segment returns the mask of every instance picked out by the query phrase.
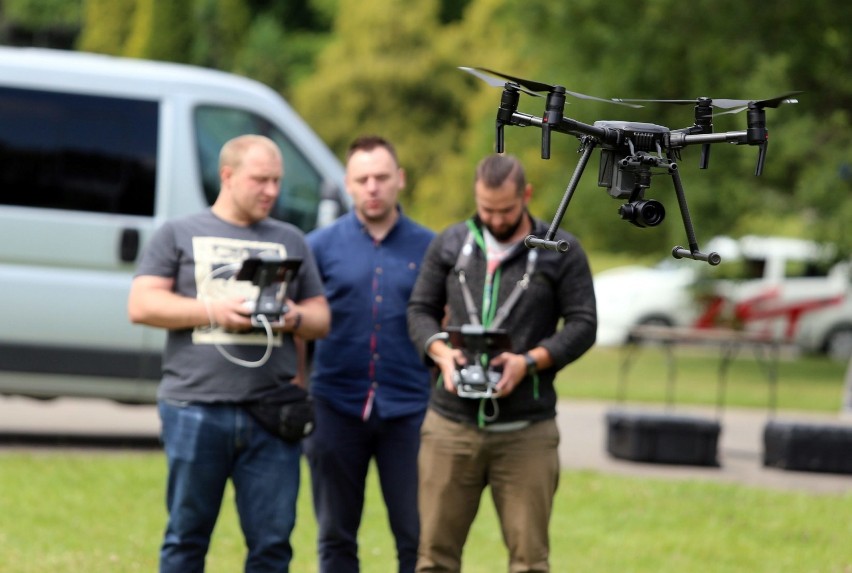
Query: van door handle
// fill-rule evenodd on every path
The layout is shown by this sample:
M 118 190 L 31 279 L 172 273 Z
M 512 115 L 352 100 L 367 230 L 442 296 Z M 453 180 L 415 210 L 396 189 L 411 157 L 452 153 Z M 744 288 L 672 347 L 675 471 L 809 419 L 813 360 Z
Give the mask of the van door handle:
M 119 257 L 122 262 L 131 262 L 135 261 L 139 253 L 140 235 L 139 230 L 134 228 L 126 228 L 122 229 L 119 247 Z

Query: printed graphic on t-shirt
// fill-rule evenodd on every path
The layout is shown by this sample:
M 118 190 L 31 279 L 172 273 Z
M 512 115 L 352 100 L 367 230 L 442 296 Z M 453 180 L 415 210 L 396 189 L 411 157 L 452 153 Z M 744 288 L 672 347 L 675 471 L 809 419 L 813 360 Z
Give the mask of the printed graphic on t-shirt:
M 218 237 L 194 237 L 192 241 L 196 283 L 199 300 L 210 301 L 243 296 L 246 300 L 254 301 L 258 294 L 258 287 L 249 281 L 236 281 L 234 277 L 245 259 L 260 256 L 286 258 L 286 248 L 281 244 L 277 243 Z M 230 332 L 219 326 L 195 327 L 192 337 L 193 344 L 222 344 L 267 345 L 267 335 L 265 330 L 246 333 L 238 333 Z M 275 333 L 274 337 L 274 346 L 280 346 L 282 341 L 282 333 Z

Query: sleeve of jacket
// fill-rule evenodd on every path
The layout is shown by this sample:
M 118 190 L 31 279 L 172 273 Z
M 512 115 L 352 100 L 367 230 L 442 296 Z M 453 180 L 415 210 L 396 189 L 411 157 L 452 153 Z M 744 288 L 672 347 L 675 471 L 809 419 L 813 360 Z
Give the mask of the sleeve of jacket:
M 538 344 L 548 350 L 554 362 L 554 367 L 558 370 L 582 356 L 595 343 L 597 326 L 596 302 L 592 276 L 587 257 L 582 247 L 575 237 L 567 235 L 570 245 L 569 251 L 555 255 L 561 258 L 556 288 L 558 293 L 561 316 L 563 320 L 561 328 L 551 336 L 543 340 Z
M 444 317 L 447 298 L 446 287 L 447 276 L 451 272 L 455 262 L 447 248 L 447 233 L 445 232 L 436 237 L 430 244 L 424 257 L 419 274 L 412 291 L 407 308 L 408 331 L 411 339 L 426 364 L 431 364 L 431 359 L 426 355 L 424 345 L 429 338 L 442 330 L 442 322 Z

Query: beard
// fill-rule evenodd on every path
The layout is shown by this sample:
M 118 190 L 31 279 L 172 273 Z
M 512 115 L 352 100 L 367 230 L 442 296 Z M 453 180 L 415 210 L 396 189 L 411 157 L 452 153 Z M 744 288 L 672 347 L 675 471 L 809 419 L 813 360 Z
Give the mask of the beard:
M 513 237 L 523 222 L 526 215 L 526 210 L 522 210 L 519 216 L 515 222 L 499 231 L 491 226 L 486 224 L 485 226 L 494 238 L 499 242 L 504 243 Z

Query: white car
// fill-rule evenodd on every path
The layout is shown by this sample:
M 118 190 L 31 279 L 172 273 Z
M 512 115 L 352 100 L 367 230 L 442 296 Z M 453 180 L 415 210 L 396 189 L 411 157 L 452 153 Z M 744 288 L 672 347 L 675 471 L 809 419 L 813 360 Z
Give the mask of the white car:
M 699 272 L 693 265 L 694 261 L 663 261 L 655 267 L 645 267 L 634 265 L 614 268 L 594 275 L 594 281 L 598 318 L 597 344 L 604 346 L 620 345 L 628 342 L 631 329 L 637 325 L 691 326 L 698 317 L 699 310 L 693 299 L 691 288 L 697 280 Z
M 746 236 L 737 240 L 720 236 L 708 242 L 705 251 L 718 251 L 724 261 L 719 267 L 711 267 L 705 263 L 687 260 L 666 260 L 654 267 L 626 266 L 603 271 L 594 277 L 598 308 L 598 344 L 606 346 L 628 343 L 631 328 L 648 324 L 685 327 L 722 325 L 769 333 L 780 340 L 796 343 L 804 351 L 825 353 L 836 359 L 847 360 L 852 354 L 852 290 L 850 286 L 850 266 L 847 261 L 831 264 L 836 258 L 833 246 L 793 238 Z

